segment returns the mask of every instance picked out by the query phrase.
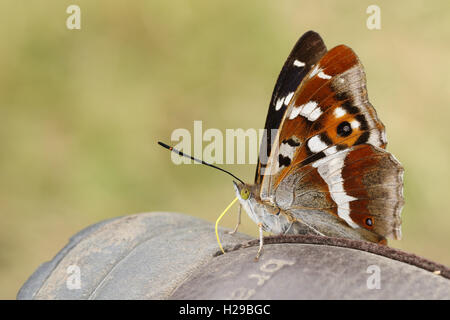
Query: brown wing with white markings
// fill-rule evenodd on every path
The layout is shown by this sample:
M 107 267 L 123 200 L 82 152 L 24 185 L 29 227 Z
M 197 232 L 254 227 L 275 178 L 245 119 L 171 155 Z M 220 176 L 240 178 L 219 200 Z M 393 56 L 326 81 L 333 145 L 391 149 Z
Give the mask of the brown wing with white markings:
M 301 211 L 312 211 L 317 210 L 324 211 L 344 221 L 349 226 L 353 228 L 363 228 L 372 233 L 367 236 L 367 240 L 379 242 L 386 238 L 401 239 L 401 211 L 404 203 L 403 196 L 403 169 L 399 162 L 388 152 L 383 149 L 366 144 L 362 144 L 336 153 L 303 166 L 297 164 L 275 190 L 275 202 L 294 217 L 300 217 Z M 320 229 L 320 225 L 315 225 L 315 229 Z M 310 223 L 314 224 L 314 219 L 310 219 Z
M 290 102 L 281 123 L 267 166 L 260 190 L 261 200 L 280 205 L 295 216 L 296 210 L 316 210 L 325 211 L 344 221 L 352 228 L 363 228 L 377 236 L 380 241 L 387 237 L 400 239 L 400 214 L 403 203 L 403 169 L 391 154 L 383 150 L 387 144 L 384 126 L 378 118 L 375 110 L 368 100 L 364 70 L 362 65 L 354 52 L 348 46 L 340 45 L 327 52 L 303 79 Z

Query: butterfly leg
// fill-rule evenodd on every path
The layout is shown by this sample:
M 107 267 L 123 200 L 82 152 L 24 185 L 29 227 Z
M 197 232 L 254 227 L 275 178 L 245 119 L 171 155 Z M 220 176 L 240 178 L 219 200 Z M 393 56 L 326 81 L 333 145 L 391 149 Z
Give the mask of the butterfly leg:
M 262 223 L 258 223 L 259 231 L 259 248 L 257 254 L 255 258 L 255 261 L 259 261 L 258 260 L 262 252 L 263 246 L 263 227 Z
M 233 231 L 228 231 L 227 233 L 231 235 L 235 234 L 237 232 L 239 225 L 240 227 L 241 221 L 241 214 L 242 206 L 240 203 L 239 208 L 238 217 L 238 221 Z
M 301 219 L 297 217 L 291 221 L 291 223 L 288 228 L 284 233 L 285 234 L 286 234 L 290 233 L 290 230 L 293 229 L 291 233 L 297 234 L 311 234 L 313 235 L 326 236 L 318 230 L 316 229 L 312 226 L 308 224 Z M 295 223 L 299 223 L 304 226 L 306 226 L 306 230 L 305 228 L 300 229 L 293 227 Z

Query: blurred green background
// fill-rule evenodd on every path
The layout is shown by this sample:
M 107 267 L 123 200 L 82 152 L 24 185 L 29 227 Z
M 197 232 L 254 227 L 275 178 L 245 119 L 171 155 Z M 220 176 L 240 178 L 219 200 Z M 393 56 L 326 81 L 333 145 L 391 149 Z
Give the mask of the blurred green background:
M 282 64 L 299 36 L 310 29 L 320 33 L 329 48 L 344 42 L 355 50 L 365 66 L 370 99 L 387 128 L 389 148 L 404 165 L 406 206 L 403 211 L 403 241 L 391 241 L 391 245 L 449 265 L 450 218 L 448 204 L 450 185 L 450 136 L 448 132 L 450 111 L 450 2 L 445 0 L 430 3 L 426 1 L 145 1 L 31 1 L 4 0 L 0 2 L 0 117 L 0 298 L 14 298 L 21 285 L 41 263 L 52 258 L 78 230 L 101 220 L 122 215 L 159 210 L 184 212 L 213 222 L 234 196 L 231 179 L 220 172 L 196 165 L 174 166 L 168 152 L 156 145 L 157 139 L 169 142 L 172 131 L 177 128 L 192 129 L 194 120 L 203 120 L 203 128 L 262 128 L 272 90 Z M 71 3 L 81 6 L 81 30 L 68 30 L 66 9 Z M 381 7 L 381 30 L 368 30 L 366 9 L 372 3 Z M 246 181 L 253 181 L 255 165 L 224 165 Z M 256 235 L 256 226 L 244 215 L 241 231 Z M 223 219 L 223 226 L 234 227 L 236 210 Z

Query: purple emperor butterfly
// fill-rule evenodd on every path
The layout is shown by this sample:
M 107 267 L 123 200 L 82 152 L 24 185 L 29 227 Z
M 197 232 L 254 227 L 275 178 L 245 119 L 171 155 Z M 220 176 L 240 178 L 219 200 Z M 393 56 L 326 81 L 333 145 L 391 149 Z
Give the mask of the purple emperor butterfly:
M 328 51 L 321 37 L 310 30 L 299 39 L 286 61 L 277 80 L 269 107 L 254 184 L 234 182 L 235 191 L 243 208 L 260 229 L 260 252 L 263 244 L 262 231 L 278 234 L 312 234 L 363 240 L 385 244 L 387 238 L 401 239 L 401 221 L 400 216 L 403 204 L 403 168 L 393 155 L 385 150 L 387 142 L 384 126 L 378 118 L 375 110 L 368 100 L 364 69 L 356 54 L 348 46 L 340 45 Z

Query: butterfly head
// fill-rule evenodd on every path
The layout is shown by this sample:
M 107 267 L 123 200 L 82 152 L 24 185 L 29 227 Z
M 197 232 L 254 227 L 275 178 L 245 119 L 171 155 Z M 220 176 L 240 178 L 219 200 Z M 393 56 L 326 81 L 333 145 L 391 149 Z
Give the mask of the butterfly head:
M 260 200 L 259 193 L 259 189 L 258 185 L 251 185 L 234 181 L 233 182 L 235 191 L 238 198 L 245 211 L 251 216 L 253 220 L 258 221 L 260 219 L 253 219 L 261 214 L 261 210 L 263 206 Z
M 253 197 L 254 199 L 254 194 L 252 194 L 252 186 L 251 186 L 247 184 L 234 181 L 233 182 L 234 188 L 237 196 L 241 203 L 248 201 L 251 201 Z
M 259 197 L 259 193 L 260 185 L 256 184 L 252 185 L 247 184 L 233 181 L 235 191 L 238 198 L 243 208 L 255 223 L 262 223 L 265 227 L 264 229 L 267 231 L 271 231 L 276 232 L 273 230 L 269 230 L 266 226 L 271 225 L 265 222 L 267 216 L 268 218 L 270 212 L 273 208 L 263 203 Z

